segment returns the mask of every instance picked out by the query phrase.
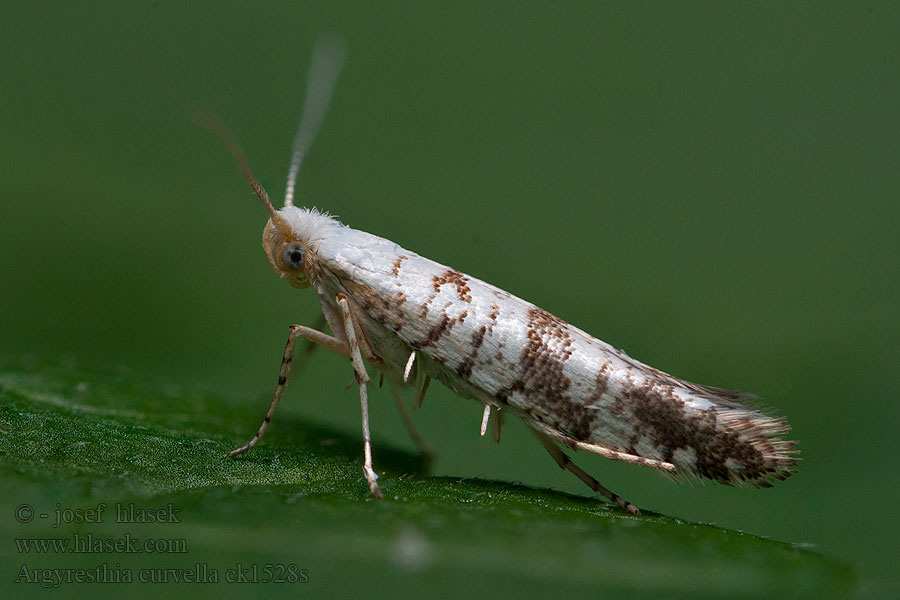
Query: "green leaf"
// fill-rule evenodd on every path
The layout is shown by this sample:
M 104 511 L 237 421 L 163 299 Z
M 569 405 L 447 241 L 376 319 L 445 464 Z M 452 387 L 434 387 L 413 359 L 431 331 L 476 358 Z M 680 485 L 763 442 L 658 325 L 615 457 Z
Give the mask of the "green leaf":
M 367 589 L 376 597 L 410 593 L 422 597 L 477 594 L 498 597 L 581 595 L 604 597 L 841 596 L 853 590 L 855 575 L 850 567 L 802 548 L 733 531 L 652 514 L 635 517 L 598 500 L 500 482 L 427 477 L 422 459 L 387 447 L 374 448 L 385 500 L 373 501 L 361 474 L 361 439 L 279 414 L 278 434 L 234 460 L 226 456 L 257 425 L 223 399 L 168 383 L 147 382 L 129 373 L 99 373 L 67 367 L 8 367 L 0 372 L 0 471 L 2 475 L 3 583 L 9 593 L 39 595 L 41 587 L 57 581 L 35 570 L 83 568 L 107 578 L 130 574 L 134 583 L 106 584 L 95 590 L 167 592 L 186 569 L 201 578 L 218 575 L 218 584 L 179 583 L 200 596 L 244 595 L 245 587 L 224 581 L 240 565 L 246 578 L 255 574 L 268 593 L 342 595 Z M 71 539 L 154 539 L 165 552 L 58 553 L 26 551 L 8 539 L 51 538 Z M 173 523 L 118 522 L 116 517 L 139 513 L 130 509 L 152 509 Z M 266 577 L 299 578 L 303 572 L 308 582 L 262 583 Z M 34 519 L 15 520 L 22 505 L 33 507 Z M 170 585 L 138 582 L 139 578 L 166 579 Z M 57 514 L 77 520 L 86 522 L 64 522 L 54 528 Z M 72 592 L 90 583 L 61 583 Z

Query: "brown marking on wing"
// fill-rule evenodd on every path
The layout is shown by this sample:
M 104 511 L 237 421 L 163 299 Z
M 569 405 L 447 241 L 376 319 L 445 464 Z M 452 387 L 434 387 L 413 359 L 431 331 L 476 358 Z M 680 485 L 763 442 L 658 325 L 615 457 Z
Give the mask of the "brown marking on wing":
M 384 324 L 386 323 L 386 316 L 383 310 L 380 310 L 382 304 L 383 304 L 377 296 L 372 296 L 366 295 L 361 297 L 361 306 L 363 310 L 379 323 Z
M 346 280 L 344 284 L 353 300 L 358 303 L 360 307 L 369 318 L 382 325 L 391 329 L 396 332 L 401 330 L 404 325 L 401 313 L 398 309 L 407 299 L 405 294 L 400 290 L 396 291 L 387 298 L 372 288 L 360 283 Z
M 469 349 L 468 355 L 459 365 L 455 371 L 463 378 L 468 379 L 471 375 L 477 359 L 478 351 L 483 343 L 487 327 L 483 325 L 479 328 L 471 333 L 471 345 Z M 468 314 L 464 312 L 463 315 Z
M 441 286 L 448 284 L 455 286 L 460 300 L 467 303 L 472 302 L 471 290 L 468 285 L 468 278 L 460 272 L 453 269 L 449 269 L 440 276 L 434 276 L 433 281 L 433 285 L 435 292 L 439 293 Z
M 488 335 L 492 335 L 494 326 L 497 321 L 500 312 L 500 308 L 497 304 L 492 302 L 490 305 L 491 311 L 488 315 L 490 322 L 487 327 L 487 331 Z
M 466 379 L 467 379 L 471 376 L 473 368 L 475 364 L 475 360 L 472 356 L 468 356 L 456 369 L 457 374 Z
M 525 410 L 535 418 L 547 423 L 577 440 L 587 440 L 590 436 L 593 413 L 573 401 L 569 392 L 572 382 L 564 373 L 564 365 L 572 354 L 572 339 L 567 329 L 566 323 L 540 308 L 534 307 L 528 311 L 526 343 L 519 356 L 520 376 L 509 386 L 497 394 L 498 399 L 506 402 L 513 393 L 524 393 L 535 408 Z
M 483 343 L 487 327 L 483 325 L 477 330 L 472 332 L 471 339 L 471 353 L 472 355 L 476 354 L 478 350 Z
M 391 297 L 392 308 L 398 308 L 404 304 L 407 300 L 406 294 L 401 290 L 396 290 Z M 403 320 L 398 317 L 391 320 L 390 325 L 391 329 L 396 333 L 400 332 L 404 326 Z M 397 311 L 392 311 L 396 314 L 397 314 Z
M 440 322 L 429 329 L 424 340 L 423 345 L 431 345 L 441 338 L 445 332 L 449 330 L 455 324 L 455 320 L 450 318 L 447 314 L 443 314 Z
M 434 345 L 454 326 L 458 323 L 462 323 L 468 316 L 468 311 L 464 311 L 457 317 L 450 317 L 446 312 L 442 315 L 440 323 L 433 326 L 427 332 L 423 345 Z
M 431 305 L 436 297 L 436 294 L 428 297 L 422 305 L 421 309 L 420 309 L 418 314 L 420 318 L 425 319 L 427 316 Z
M 392 276 L 396 278 L 399 277 L 399 272 L 403 261 L 408 259 L 408 257 L 404 255 L 399 255 L 393 262 Z
M 594 386 L 584 403 L 585 407 L 597 406 L 607 393 L 612 372 L 612 365 L 610 361 L 605 361 L 596 374 L 594 382 Z M 607 397 L 606 407 L 612 414 L 620 416 L 624 414 L 626 408 L 622 402 L 615 401 L 610 404 Z
M 508 404 L 508 402 L 513 393 L 520 393 L 525 390 L 525 386 L 523 380 L 516 380 L 509 386 L 500 390 L 495 394 L 495 398 L 502 404 Z
M 670 462 L 678 449 L 693 449 L 696 456 L 695 469 L 700 476 L 728 484 L 743 480 L 762 487 L 769 487 L 768 478 L 784 479 L 790 472 L 784 469 L 792 464 L 784 445 L 794 443 L 769 438 L 760 427 L 758 414 L 746 409 L 745 416 L 730 417 L 726 426 L 720 422 L 721 413 L 715 407 L 700 414 L 686 412 L 684 402 L 676 395 L 674 386 L 648 378 L 643 385 L 627 389 L 623 400 L 629 404 L 636 423 L 632 444 L 643 437 L 649 438 L 660 451 L 663 460 Z M 736 472 L 725 465 L 730 459 L 743 468 Z M 780 454 L 786 457 L 779 462 L 766 459 Z

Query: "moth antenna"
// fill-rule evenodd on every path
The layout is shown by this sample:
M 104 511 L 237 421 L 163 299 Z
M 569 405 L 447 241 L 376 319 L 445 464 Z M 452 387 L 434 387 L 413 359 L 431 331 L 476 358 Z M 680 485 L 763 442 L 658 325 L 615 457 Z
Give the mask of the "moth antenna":
M 274 207 L 271 202 L 266 191 L 260 186 L 251 173 L 248 163 L 242 149 L 227 126 L 214 114 L 204 111 L 198 111 L 197 119 L 200 125 L 207 129 L 212 134 L 221 139 L 226 146 L 255 193 L 263 203 L 269 213 L 273 223 L 284 232 L 289 232 L 290 228 Z
M 322 35 L 314 45 L 307 82 L 305 98 L 300 120 L 293 142 L 291 162 L 286 187 L 284 206 L 292 206 L 296 182 L 302 162 L 325 118 L 336 83 L 349 54 L 346 40 L 337 33 Z

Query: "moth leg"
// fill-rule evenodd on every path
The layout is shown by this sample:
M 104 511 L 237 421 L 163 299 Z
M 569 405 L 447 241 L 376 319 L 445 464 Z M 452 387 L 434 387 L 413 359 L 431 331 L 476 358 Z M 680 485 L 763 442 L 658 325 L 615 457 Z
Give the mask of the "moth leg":
M 502 426 L 503 414 L 500 407 L 491 405 L 490 403 L 486 403 L 484 407 L 482 418 L 480 434 L 483 437 L 490 428 L 492 438 L 498 445 L 500 442 L 500 434 Z
M 286 386 L 290 373 L 294 348 L 297 337 L 301 336 L 315 344 L 323 346 L 347 358 L 350 356 L 349 346 L 346 342 L 311 328 L 299 325 L 290 325 L 290 332 L 282 360 L 277 384 L 272 401 L 265 418 L 254 437 L 245 445 L 231 451 L 230 456 L 235 457 L 248 451 L 257 444 L 267 429 Z
M 490 423 L 491 435 L 496 444 L 500 444 L 500 439 L 503 419 L 505 413 L 499 408 L 495 407 L 491 416 Z
M 535 431 L 536 435 L 544 447 L 562 469 L 571 471 L 575 475 L 593 490 L 601 494 L 617 504 L 625 510 L 635 515 L 640 515 L 640 510 L 632 504 L 609 490 L 603 486 L 594 478 L 577 466 L 559 447 L 553 439 L 539 432 Z
M 483 415 L 482 420 L 480 431 L 480 435 L 483 437 L 487 431 L 489 421 L 491 414 L 491 405 L 487 402 L 484 407 Z
M 413 350 L 410 355 L 407 362 L 404 370 L 403 379 L 404 383 L 408 381 L 413 366 L 417 355 L 417 351 Z
M 421 453 L 429 463 L 434 460 L 435 455 L 414 423 L 404 401 L 402 391 L 399 385 L 392 377 L 388 377 L 389 384 L 402 419 L 411 437 Z
M 419 377 L 417 377 L 413 404 L 414 411 L 420 409 L 429 386 L 431 379 L 427 374 L 423 374 Z
M 295 354 L 299 355 L 300 359 L 305 359 L 309 358 L 320 345 L 317 343 L 304 336 L 301 347 L 296 350 Z M 327 322 L 323 314 L 320 314 L 314 323 L 312 327 L 313 330 L 320 331 L 326 326 Z M 305 364 L 306 360 L 303 360 L 300 364 Z M 294 371 L 296 375 L 296 368 Z
M 531 426 L 535 431 L 547 436 L 564 446 L 571 449 L 591 452 L 612 460 L 617 460 L 640 466 L 647 466 L 671 473 L 677 472 L 674 464 L 667 462 L 634 455 L 625 453 L 595 444 L 590 444 L 576 440 L 540 422 L 532 422 Z
M 364 447 L 364 472 L 371 492 L 376 499 L 381 499 L 383 495 L 377 484 L 377 475 L 373 469 L 370 431 L 368 413 L 367 384 L 369 380 L 363 361 L 356 335 L 356 331 L 348 300 L 344 294 L 337 294 L 336 299 L 340 309 L 349 348 L 349 356 L 359 385 Z

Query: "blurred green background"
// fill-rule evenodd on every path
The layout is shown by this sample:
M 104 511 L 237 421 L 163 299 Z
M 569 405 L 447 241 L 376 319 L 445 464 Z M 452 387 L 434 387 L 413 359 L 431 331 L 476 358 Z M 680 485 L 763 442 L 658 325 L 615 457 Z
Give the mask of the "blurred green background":
M 336 3 L 327 8 L 307 3 L 34 3 L 6 5 L 0 29 L 0 196 L 0 359 L 16 361 L 29 357 L 120 369 L 221 394 L 222 403 L 245 409 L 247 436 L 262 418 L 290 323 L 312 323 L 319 313 L 315 296 L 280 283 L 266 264 L 259 240 L 266 216 L 220 142 L 193 123 L 197 107 L 218 113 L 243 144 L 256 176 L 276 199 L 281 197 L 312 44 L 326 30 L 344 33 L 352 51 L 326 120 L 300 175 L 299 202 L 327 209 L 355 228 L 368 230 L 525 298 L 654 366 L 690 380 L 752 391 L 789 418 L 804 459 L 798 475 L 768 491 L 674 484 L 654 473 L 579 454 L 581 466 L 636 504 L 659 513 L 809 546 L 858 567 L 864 593 L 898 594 L 898 416 L 898 239 L 900 176 L 900 8 L 889 2 L 784 4 L 502 2 L 443 5 Z M 511 481 L 585 494 L 581 483 L 559 470 L 520 424 L 508 424 L 500 447 L 478 436 L 481 409 L 436 386 L 415 418 L 439 455 L 434 474 Z M 360 424 L 356 395 L 341 392 L 351 373 L 341 360 L 322 351 L 290 389 L 280 414 L 301 416 L 356 436 Z M 374 440 L 412 449 L 387 390 L 371 394 Z M 277 417 L 269 441 L 280 436 Z

